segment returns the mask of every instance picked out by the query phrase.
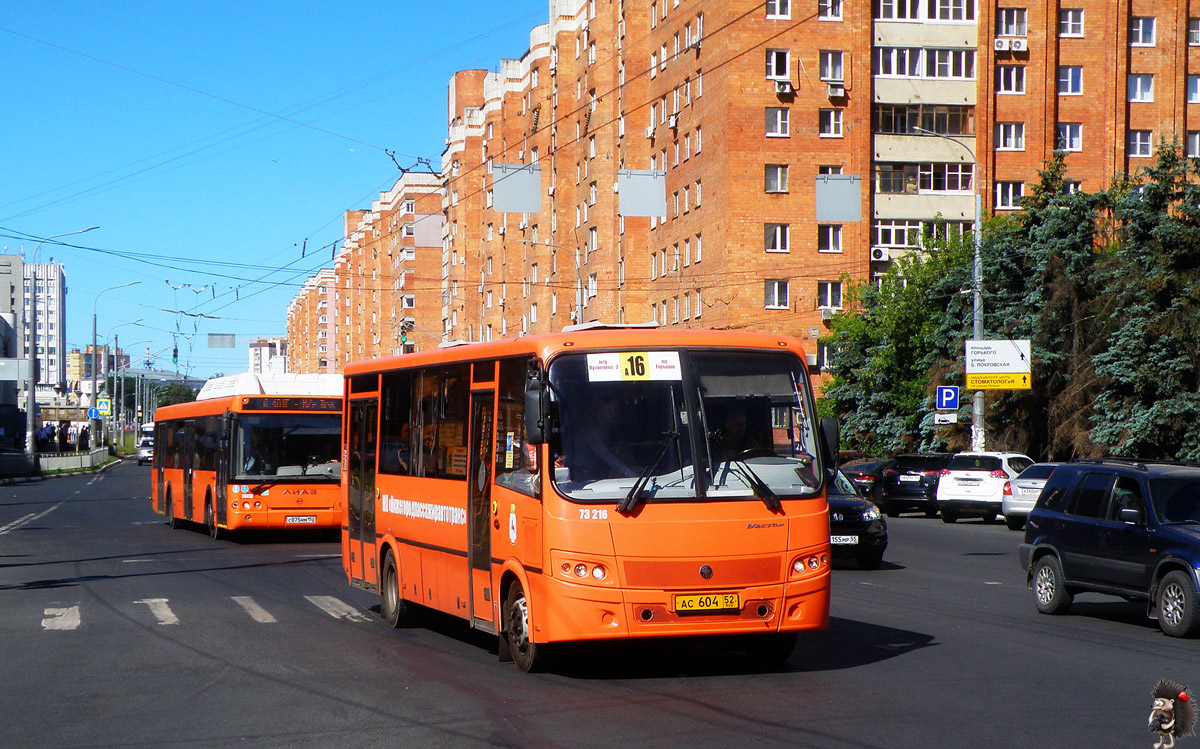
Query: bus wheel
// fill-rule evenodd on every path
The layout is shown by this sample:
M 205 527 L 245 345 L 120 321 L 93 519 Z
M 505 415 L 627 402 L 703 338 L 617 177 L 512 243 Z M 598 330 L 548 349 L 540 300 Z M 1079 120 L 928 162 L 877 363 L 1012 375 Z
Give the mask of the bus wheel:
M 413 610 L 412 605 L 401 597 L 399 586 L 399 577 L 394 555 L 389 550 L 385 556 L 381 585 L 381 613 L 383 617 L 391 627 L 397 628 L 410 625 L 413 618 Z
M 165 509 L 169 528 L 174 529 L 179 528 L 180 524 L 175 515 L 173 501 L 169 489 L 166 498 Z
M 217 525 L 211 499 L 205 503 L 205 524 L 209 534 L 214 541 L 220 539 L 221 532 Z
M 545 647 L 530 641 L 531 630 L 527 600 L 520 583 L 513 582 L 509 589 L 505 606 L 505 623 L 504 634 L 511 657 L 518 668 L 524 672 L 535 672 L 543 669 L 546 664 Z

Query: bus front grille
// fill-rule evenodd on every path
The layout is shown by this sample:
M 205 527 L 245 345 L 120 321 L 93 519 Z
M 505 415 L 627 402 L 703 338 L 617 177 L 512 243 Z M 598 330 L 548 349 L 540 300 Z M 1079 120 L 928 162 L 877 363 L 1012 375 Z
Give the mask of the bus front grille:
M 628 559 L 622 563 L 625 584 L 632 588 L 673 589 L 697 589 L 776 584 L 783 580 L 783 559 L 779 556 L 713 559 L 698 558 L 687 560 Z M 707 578 L 703 571 L 706 567 L 709 572 Z

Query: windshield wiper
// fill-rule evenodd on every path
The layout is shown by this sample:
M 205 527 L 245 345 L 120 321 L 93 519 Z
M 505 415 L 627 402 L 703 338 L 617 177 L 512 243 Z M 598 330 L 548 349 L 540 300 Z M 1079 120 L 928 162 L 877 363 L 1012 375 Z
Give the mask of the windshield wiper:
M 765 505 L 773 512 L 778 512 L 782 510 L 782 505 L 778 496 L 773 491 L 753 470 L 746 462 L 738 458 L 727 458 L 727 465 L 733 466 L 741 479 L 763 500 Z
M 681 432 L 677 429 L 673 429 L 665 433 L 658 451 L 654 458 L 641 473 L 630 491 L 618 506 L 617 511 L 623 514 L 629 514 L 641 500 L 641 493 L 673 443 L 677 443 Z

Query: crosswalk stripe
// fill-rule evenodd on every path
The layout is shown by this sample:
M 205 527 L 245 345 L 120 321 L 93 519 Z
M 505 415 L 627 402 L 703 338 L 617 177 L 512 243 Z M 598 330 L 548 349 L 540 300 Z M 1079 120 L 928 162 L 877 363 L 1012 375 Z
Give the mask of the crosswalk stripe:
M 53 607 L 44 608 L 43 628 L 47 630 L 74 630 L 80 626 L 81 621 L 79 605 L 61 608 Z
M 157 599 L 145 599 L 133 602 L 144 604 L 148 606 L 151 612 L 155 617 L 160 625 L 175 625 L 179 624 L 179 620 L 172 611 L 168 604 L 168 599 L 162 598 Z
M 304 596 L 307 600 L 333 617 L 355 622 L 364 622 L 371 620 L 355 608 L 332 596 Z
M 232 599 L 242 607 L 256 622 L 263 623 L 276 623 L 276 618 L 264 609 L 249 596 L 233 596 Z

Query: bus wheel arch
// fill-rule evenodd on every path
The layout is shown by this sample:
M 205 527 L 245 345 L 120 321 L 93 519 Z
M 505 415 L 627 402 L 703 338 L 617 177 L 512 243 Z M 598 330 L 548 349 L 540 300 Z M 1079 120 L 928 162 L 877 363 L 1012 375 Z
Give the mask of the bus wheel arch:
M 524 672 L 535 672 L 544 669 L 547 663 L 546 645 L 535 642 L 532 609 L 525 585 L 517 575 L 506 573 L 502 579 L 508 582 L 502 585 L 504 593 L 504 605 L 502 611 L 502 635 L 505 640 L 505 646 L 501 651 L 501 657 L 508 655 L 519 669 Z
M 383 559 L 380 565 L 380 612 L 385 621 L 393 628 L 409 627 L 414 619 L 414 604 L 404 599 L 401 590 L 401 574 L 395 550 L 389 545 L 384 547 Z

